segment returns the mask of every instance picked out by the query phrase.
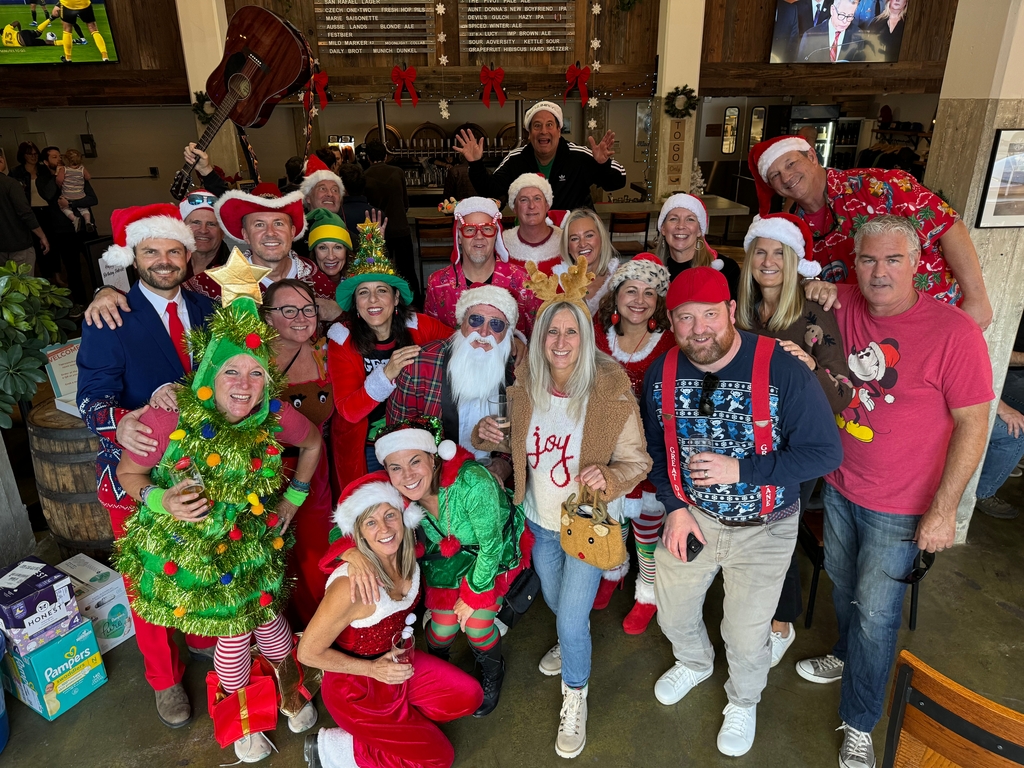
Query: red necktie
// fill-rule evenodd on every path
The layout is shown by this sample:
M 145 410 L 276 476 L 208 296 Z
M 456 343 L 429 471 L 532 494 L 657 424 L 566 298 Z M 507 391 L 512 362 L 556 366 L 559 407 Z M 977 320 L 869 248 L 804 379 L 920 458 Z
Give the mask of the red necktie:
M 184 327 L 178 315 L 176 302 L 169 302 L 166 309 L 168 317 L 168 327 L 171 339 L 183 367 L 185 373 L 191 372 L 191 364 L 185 339 L 185 332 Z
M 830 58 L 831 62 L 836 62 L 837 58 L 838 47 L 838 43 L 841 32 L 836 32 L 834 40 L 830 49 Z

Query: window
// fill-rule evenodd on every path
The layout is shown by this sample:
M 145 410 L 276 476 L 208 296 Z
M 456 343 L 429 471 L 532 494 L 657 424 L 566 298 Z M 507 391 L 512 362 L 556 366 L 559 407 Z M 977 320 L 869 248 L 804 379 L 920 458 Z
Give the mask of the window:
M 738 107 L 728 107 L 725 111 L 721 150 L 723 154 L 732 154 L 736 152 L 737 146 L 737 137 L 740 111 Z
M 766 110 L 764 107 L 755 107 L 751 112 L 748 142 L 748 151 L 763 139 Z

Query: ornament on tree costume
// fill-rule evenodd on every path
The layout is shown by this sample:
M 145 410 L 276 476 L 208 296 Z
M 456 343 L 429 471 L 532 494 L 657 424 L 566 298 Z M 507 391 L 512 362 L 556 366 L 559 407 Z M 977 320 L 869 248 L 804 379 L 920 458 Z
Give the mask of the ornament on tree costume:
M 366 282 L 383 282 L 397 289 L 405 304 L 410 305 L 413 300 L 413 294 L 408 284 L 399 274 L 385 254 L 385 241 L 380 226 L 367 218 L 364 223 L 357 225 L 360 235 L 361 244 L 355 256 L 347 264 L 341 281 L 336 290 L 336 300 L 343 311 L 352 311 L 354 304 L 354 294 L 359 285 Z

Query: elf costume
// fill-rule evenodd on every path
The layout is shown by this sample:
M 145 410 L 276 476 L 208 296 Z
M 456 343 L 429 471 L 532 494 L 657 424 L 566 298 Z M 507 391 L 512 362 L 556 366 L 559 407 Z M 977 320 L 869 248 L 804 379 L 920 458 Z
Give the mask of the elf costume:
M 236 252 L 226 266 L 210 272 L 223 288 L 223 306 L 212 315 L 207 329 L 194 329 L 189 335 L 189 346 L 198 368 L 176 393 L 180 413 L 152 409 L 141 417 L 159 446 L 146 457 L 130 454 L 135 464 L 152 469 L 153 488 L 143 490 L 143 501 L 125 526 L 125 536 L 117 541 L 117 566 L 133 583 L 133 609 L 151 623 L 218 638 L 214 671 L 208 674 L 209 703 L 216 737 L 223 747 L 277 726 L 277 694 L 272 681 L 294 663 L 292 631 L 281 613 L 288 596 L 285 574 L 287 548 L 294 542 L 291 530 L 282 535 L 275 509 L 282 497 L 300 506 L 305 496 L 291 487 L 282 494 L 281 443 L 302 443 L 312 427 L 306 419 L 274 397 L 280 390 L 279 374 L 270 361 L 274 331 L 260 319 L 257 306 L 259 294 L 258 276 Z M 238 423 L 230 423 L 216 407 L 215 378 L 225 364 L 240 354 L 255 360 L 266 373 L 262 396 L 251 413 Z M 163 494 L 183 478 L 198 475 L 211 506 L 208 515 L 198 522 L 181 521 L 164 511 Z M 282 691 L 282 706 L 292 717 L 305 707 L 310 695 L 295 708 L 295 691 Z M 253 632 L 262 655 L 250 676 L 250 645 Z

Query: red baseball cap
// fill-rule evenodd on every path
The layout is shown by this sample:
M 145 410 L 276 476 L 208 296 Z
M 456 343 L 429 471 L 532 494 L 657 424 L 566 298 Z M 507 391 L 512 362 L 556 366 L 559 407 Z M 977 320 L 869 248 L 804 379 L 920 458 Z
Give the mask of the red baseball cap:
M 727 280 L 721 272 L 711 267 L 694 267 L 684 271 L 673 280 L 669 288 L 666 298 L 666 308 L 669 313 L 682 304 L 690 302 L 711 303 L 728 302 L 731 298 Z

